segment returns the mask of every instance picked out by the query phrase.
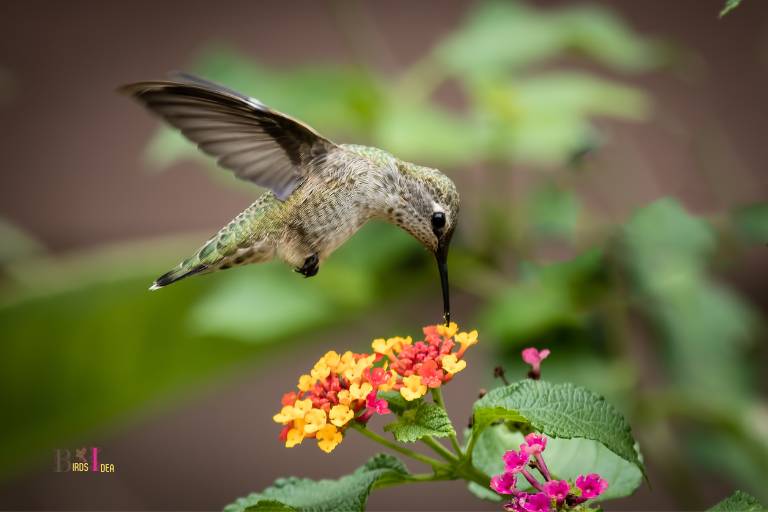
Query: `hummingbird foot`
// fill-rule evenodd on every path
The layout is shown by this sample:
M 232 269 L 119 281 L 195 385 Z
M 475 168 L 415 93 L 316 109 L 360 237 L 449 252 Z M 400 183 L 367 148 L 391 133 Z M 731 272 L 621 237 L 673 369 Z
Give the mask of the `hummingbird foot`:
M 319 258 L 316 252 L 308 257 L 305 261 L 302 267 L 294 269 L 295 271 L 303 275 L 307 278 L 316 275 L 319 269 Z

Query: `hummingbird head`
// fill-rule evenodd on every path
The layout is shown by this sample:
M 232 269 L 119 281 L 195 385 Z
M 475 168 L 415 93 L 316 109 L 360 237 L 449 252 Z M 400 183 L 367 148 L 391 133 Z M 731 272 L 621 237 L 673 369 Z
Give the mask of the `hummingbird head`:
M 447 261 L 449 247 L 458 219 L 459 205 L 460 201 L 456 187 L 452 180 L 438 170 L 419 166 L 412 164 L 402 163 L 401 172 L 414 178 L 412 185 L 408 187 L 406 202 L 408 206 L 405 218 L 396 216 L 394 221 L 418 240 L 435 255 L 440 277 L 444 307 L 444 318 L 446 323 L 450 323 L 450 304 Z

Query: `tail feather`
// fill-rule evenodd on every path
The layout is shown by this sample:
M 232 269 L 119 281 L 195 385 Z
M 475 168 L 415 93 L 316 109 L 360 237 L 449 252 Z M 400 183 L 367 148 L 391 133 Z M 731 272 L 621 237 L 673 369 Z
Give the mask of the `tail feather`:
M 156 290 L 180 280 L 186 277 L 194 275 L 204 271 L 209 267 L 203 264 L 200 264 L 191 268 L 187 267 L 179 267 L 164 274 L 157 278 L 150 287 L 149 290 Z

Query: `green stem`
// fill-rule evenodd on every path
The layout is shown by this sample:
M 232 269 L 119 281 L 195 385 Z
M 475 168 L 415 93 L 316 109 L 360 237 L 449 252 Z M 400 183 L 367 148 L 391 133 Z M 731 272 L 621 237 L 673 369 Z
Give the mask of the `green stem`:
M 432 388 L 432 395 L 434 400 L 436 404 L 440 407 L 448 414 L 443 398 L 441 388 Z M 455 431 L 452 431 L 449 437 L 451 443 L 454 450 L 460 459 L 466 455 L 462 451 L 461 447 L 456 436 Z
M 459 458 L 454 454 L 448 450 L 433 438 L 429 436 L 421 438 L 421 441 L 432 449 L 442 457 L 452 464 L 455 464 L 459 462 Z
M 472 458 L 474 447 L 476 443 L 478 436 L 473 429 L 470 434 L 470 438 L 466 450 L 466 458 L 471 465 L 472 462 Z
M 401 446 L 395 443 L 390 441 L 369 429 L 355 422 L 352 422 L 351 427 L 370 439 L 384 446 L 413 459 L 433 467 L 433 469 L 447 469 L 446 465 L 439 461 L 430 457 Z
M 436 474 L 425 473 L 421 474 L 410 475 L 403 480 L 397 479 L 389 481 L 385 480 L 378 483 L 374 486 L 377 489 L 381 489 L 400 485 L 438 481 L 453 480 L 452 476 L 448 474 Z

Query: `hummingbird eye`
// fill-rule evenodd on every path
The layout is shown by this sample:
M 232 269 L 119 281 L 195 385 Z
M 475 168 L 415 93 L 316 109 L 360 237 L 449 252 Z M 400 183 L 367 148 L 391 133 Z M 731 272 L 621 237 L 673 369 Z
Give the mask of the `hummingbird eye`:
M 433 212 L 431 220 L 433 231 L 438 231 L 445 227 L 446 221 L 446 217 L 444 212 L 438 212 Z

